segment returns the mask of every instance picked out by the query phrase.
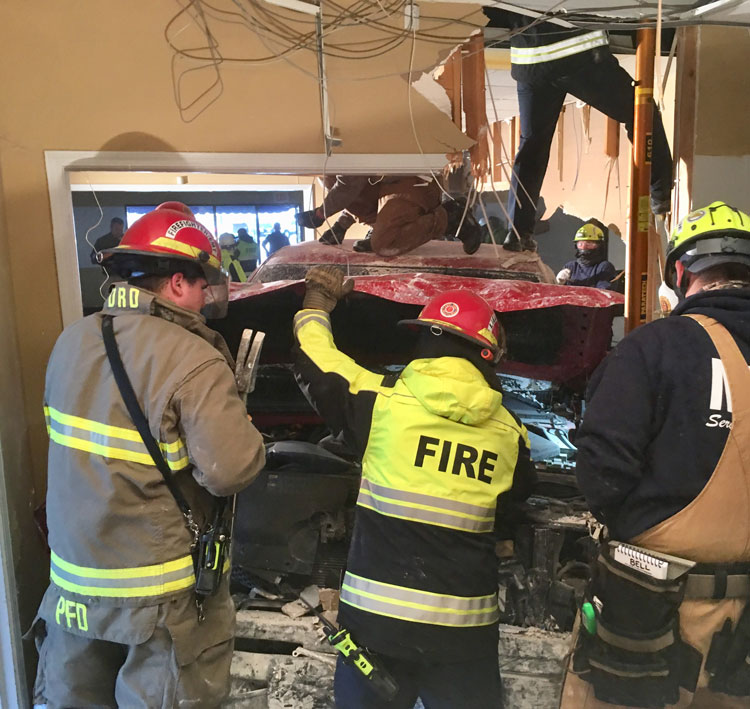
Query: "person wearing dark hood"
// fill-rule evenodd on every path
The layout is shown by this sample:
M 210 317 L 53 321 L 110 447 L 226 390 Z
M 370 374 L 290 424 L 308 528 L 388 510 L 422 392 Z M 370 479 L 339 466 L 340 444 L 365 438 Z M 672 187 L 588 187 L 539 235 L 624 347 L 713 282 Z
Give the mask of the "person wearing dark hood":
M 669 317 L 642 326 L 624 338 L 602 363 L 590 382 L 584 419 L 576 438 L 578 484 L 596 518 L 606 525 L 611 540 L 600 547 L 593 580 L 581 609 L 581 628 L 561 699 L 563 709 L 590 709 L 594 707 L 746 707 L 750 705 L 750 582 L 750 285 L 750 216 L 720 201 L 686 215 L 670 237 L 664 281 L 681 299 Z
M 297 342 L 296 375 L 300 387 L 334 434 L 342 434 L 348 446 L 362 458 L 362 475 L 355 515 L 355 525 L 340 597 L 338 623 L 378 658 L 398 686 L 398 694 L 388 703 L 379 698 L 367 677 L 340 658 L 334 681 L 336 707 L 412 709 L 419 695 L 426 706 L 436 709 L 500 707 L 502 703 L 498 656 L 497 566 L 494 529 L 507 518 L 506 508 L 530 494 L 533 478 L 527 430 L 503 405 L 496 368 L 505 351 L 503 331 L 490 304 L 467 290 L 446 291 L 431 298 L 417 318 L 400 323 L 420 331 L 415 356 L 399 374 L 378 374 L 363 368 L 335 347 L 329 314 L 353 286 L 335 266 L 317 266 L 307 272 L 305 300 L 293 323 Z
M 556 277 L 557 283 L 562 285 L 585 286 L 594 287 L 607 290 L 613 288 L 613 282 L 617 275 L 616 269 L 606 258 L 606 242 L 608 235 L 608 228 L 598 220 L 592 218 L 583 224 L 575 234 L 574 241 L 576 252 L 576 258 L 566 263 Z

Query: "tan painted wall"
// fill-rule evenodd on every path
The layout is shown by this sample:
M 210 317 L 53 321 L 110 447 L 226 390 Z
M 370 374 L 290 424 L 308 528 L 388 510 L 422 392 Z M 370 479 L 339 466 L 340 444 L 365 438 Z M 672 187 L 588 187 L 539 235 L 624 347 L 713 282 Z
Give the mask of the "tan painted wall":
M 7 207 L 8 253 L 14 294 L 23 387 L 35 480 L 42 489 L 46 454 L 46 438 L 41 412 L 44 370 L 50 349 L 61 327 L 44 160 L 44 150 L 96 150 L 318 153 L 323 145 L 315 57 L 310 52 L 291 55 L 295 66 L 283 61 L 260 65 L 225 63 L 221 65 L 222 95 L 192 122 L 183 122 L 174 102 L 170 65 L 172 54 L 164 39 L 164 28 L 181 5 L 173 1 L 131 0 L 117 3 L 86 0 L 71 2 L 10 0 L 0 4 L 0 35 L 3 57 L 0 66 L 0 165 L 4 178 L 3 196 Z M 356 62 L 329 60 L 332 123 L 343 140 L 342 152 L 416 152 L 407 105 L 407 86 L 402 77 L 410 65 L 411 43 L 408 39 L 379 59 Z M 450 120 L 414 92 L 413 110 L 424 152 L 440 152 L 469 146 Z M 248 29 L 237 23 L 213 23 L 223 56 L 261 56 L 269 52 Z M 468 32 L 466 25 L 451 24 L 438 31 L 447 38 L 442 44 L 416 42 L 413 66 L 420 68 L 431 66 Z M 184 102 L 213 81 L 215 70 L 211 67 L 184 76 Z M 474 6 L 439 5 L 431 14 L 483 22 Z M 206 42 L 182 16 L 172 28 L 182 46 L 195 46 Z M 354 27 L 332 35 L 336 42 L 363 42 L 372 37 L 371 29 Z M 236 11 L 232 0 L 218 0 L 214 4 Z M 193 63 L 178 63 L 178 71 L 193 67 Z M 394 27 L 399 27 L 403 18 L 393 17 Z
M 691 204 L 695 209 L 717 200 L 722 200 L 750 213 L 750 129 L 747 124 L 750 113 L 750 93 L 747 88 L 750 77 L 750 34 L 746 28 L 702 27 L 698 29 L 695 92 L 695 139 L 692 157 Z
M 750 112 L 750 92 L 748 88 L 748 75 L 750 71 L 750 33 L 746 28 L 714 27 L 700 27 L 697 87 L 699 99 L 696 116 L 695 155 L 730 156 L 750 155 L 750 130 L 747 125 Z
M 62 326 L 44 157 L 45 150 L 321 153 L 322 137 L 316 62 L 311 53 L 293 55 L 294 66 L 284 61 L 261 65 L 223 63 L 220 68 L 223 90 L 217 100 L 191 122 L 183 121 L 174 103 L 171 69 L 172 53 L 164 39 L 165 26 L 182 5 L 174 0 L 105 1 L 9 0 L 0 3 L 0 173 L 1 177 L 0 280 L 5 289 L 0 305 L 0 447 L 8 488 L 22 625 L 28 625 L 45 585 L 47 563 L 30 512 L 44 498 L 47 441 L 42 413 L 43 383 L 47 359 Z M 411 44 L 407 41 L 377 60 L 358 62 L 353 74 L 341 59 L 329 62 L 332 121 L 343 141 L 342 152 L 417 153 L 407 107 L 407 86 L 402 77 L 409 69 Z M 425 153 L 467 148 L 469 143 L 448 119 L 416 94 L 412 107 Z M 224 56 L 259 56 L 268 52 L 243 25 L 224 23 L 213 27 Z M 447 39 L 441 44 L 416 42 L 413 66 L 425 69 L 466 36 L 467 26 L 453 23 L 439 31 Z M 212 67 L 183 75 L 185 102 L 216 78 Z M 475 6 L 439 5 L 432 14 L 483 22 Z M 204 39 L 181 18 L 174 27 L 183 46 L 206 44 Z M 335 33 L 336 41 L 359 43 L 368 38 L 368 28 L 354 28 Z M 232 0 L 213 0 L 212 5 L 237 10 Z M 423 28 L 446 23 L 423 19 Z M 191 69 L 194 63 L 180 62 L 177 70 Z M 397 28 L 404 21 L 398 15 L 391 20 Z

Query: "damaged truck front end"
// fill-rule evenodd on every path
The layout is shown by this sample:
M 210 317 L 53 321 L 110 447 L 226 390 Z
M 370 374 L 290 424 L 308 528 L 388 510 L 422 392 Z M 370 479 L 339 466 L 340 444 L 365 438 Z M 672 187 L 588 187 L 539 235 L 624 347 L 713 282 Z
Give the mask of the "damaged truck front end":
M 590 517 L 575 482 L 575 428 L 581 413 L 582 393 L 588 376 L 605 355 L 610 344 L 612 320 L 622 302 L 622 295 L 590 289 L 551 285 L 544 270 L 494 272 L 483 267 L 479 277 L 445 268 L 424 272 L 349 265 L 355 279 L 355 290 L 331 314 L 336 345 L 364 366 L 384 374 L 397 372 L 409 361 L 415 334 L 395 326 L 399 320 L 414 318 L 428 298 L 445 289 L 466 288 L 484 297 L 493 306 L 508 336 L 508 354 L 497 370 L 504 389 L 504 404 L 527 425 L 538 479 L 534 493 L 497 537 L 498 583 L 502 622 L 511 627 L 563 632 L 572 629 L 577 598 L 586 584 Z M 305 264 L 290 262 L 277 267 L 272 274 L 296 278 L 266 281 L 261 277 L 232 291 L 229 317 L 218 326 L 235 351 L 244 327 L 266 333 L 253 392 L 247 397 L 248 410 L 267 441 L 267 463 L 258 480 L 238 497 L 233 546 L 234 580 L 238 607 L 253 613 L 279 608 L 307 585 L 338 589 L 345 567 L 359 485 L 360 461 L 330 432 L 302 394 L 294 380 L 292 317 L 302 304 Z M 523 656 L 525 646 L 512 633 L 506 640 Z M 324 254 L 341 252 L 326 246 Z

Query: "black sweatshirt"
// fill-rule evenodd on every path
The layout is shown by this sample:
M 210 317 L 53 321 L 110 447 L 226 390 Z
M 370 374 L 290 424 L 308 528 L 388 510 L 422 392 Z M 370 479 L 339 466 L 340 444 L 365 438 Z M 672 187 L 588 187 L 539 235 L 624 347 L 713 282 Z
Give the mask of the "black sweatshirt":
M 627 540 L 672 516 L 696 498 L 710 478 L 725 446 L 732 417 L 719 371 L 715 370 L 718 355 L 706 331 L 696 322 L 680 314 L 705 314 L 727 327 L 746 358 L 750 362 L 750 289 L 726 289 L 699 293 L 683 301 L 668 318 L 642 326 L 621 341 L 594 373 L 587 394 L 587 406 L 577 439 L 577 479 L 594 515 L 608 526 L 613 538 Z

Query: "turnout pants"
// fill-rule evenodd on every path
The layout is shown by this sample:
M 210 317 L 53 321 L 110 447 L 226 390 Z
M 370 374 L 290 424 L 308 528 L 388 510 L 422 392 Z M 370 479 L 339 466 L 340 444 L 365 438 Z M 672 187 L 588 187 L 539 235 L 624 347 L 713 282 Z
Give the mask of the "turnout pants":
M 152 607 L 98 609 L 91 599 L 82 599 L 88 611 L 68 614 L 53 609 L 74 608 L 70 595 L 51 584 L 29 635 L 33 635 L 40 656 L 34 690 L 34 703 L 57 709 L 76 707 L 127 707 L 131 709 L 166 709 L 179 706 L 211 709 L 220 706 L 229 693 L 230 671 L 234 640 L 234 607 L 227 588 L 205 602 L 205 621 L 199 623 L 192 593 L 171 599 Z M 70 629 L 67 621 L 72 617 Z
M 356 669 L 346 664 L 339 658 L 335 673 L 334 688 L 336 709 L 412 709 L 418 697 L 422 700 L 425 709 L 498 709 L 502 707 L 501 681 L 498 664 L 498 657 L 495 653 L 490 656 L 462 662 L 443 663 L 429 662 L 415 662 L 378 655 L 378 659 L 392 675 L 399 686 L 399 693 L 393 701 L 386 702 L 373 692 L 367 679 Z
M 509 217 L 521 236 L 530 236 L 534 231 L 537 205 L 549 158 L 551 144 L 566 94 L 572 95 L 625 126 L 628 136 L 632 140 L 634 109 L 634 91 L 633 80 L 606 48 L 592 51 L 593 60 L 577 71 L 563 77 L 540 71 L 540 77 L 531 83 L 517 82 L 521 137 L 513 168 L 509 200 Z M 653 124 L 653 151 L 651 177 L 651 196 L 654 201 L 663 202 L 670 200 L 672 177 L 672 159 L 659 111 L 655 109 Z
M 696 499 L 677 513 L 631 540 L 643 548 L 708 564 L 728 564 L 750 562 L 750 518 L 747 513 L 750 501 L 750 375 L 745 359 L 730 334 L 718 323 L 705 315 L 687 315 L 702 326 L 715 345 L 726 373 L 732 404 L 732 426 L 721 457 L 709 481 Z M 565 679 L 561 705 L 562 709 L 613 709 L 617 707 L 673 707 L 677 709 L 737 709 L 750 706 L 750 671 L 747 658 L 750 654 L 745 633 L 740 634 L 742 654 L 735 665 L 729 661 L 730 655 L 722 653 L 722 658 L 711 664 L 717 676 L 722 669 L 738 681 L 733 691 L 723 683 L 714 683 L 706 667 L 716 633 L 725 628 L 736 633 L 748 601 L 745 591 L 736 597 L 726 596 L 729 588 L 726 570 L 705 597 L 686 597 L 679 605 L 677 636 L 701 658 L 692 692 L 681 683 L 678 696 L 668 702 L 653 697 L 650 703 L 627 701 L 627 697 L 608 702 L 596 698 L 594 685 L 586 680 L 586 671 L 578 675 L 574 670 L 575 656 Z M 611 662 L 607 672 L 610 685 L 630 675 L 633 679 L 623 694 L 635 696 L 650 678 L 642 665 L 634 667 L 612 667 Z M 678 673 L 687 664 L 683 662 L 675 668 Z M 589 673 L 598 668 L 590 661 Z M 605 609 L 608 601 L 606 597 L 601 599 Z

